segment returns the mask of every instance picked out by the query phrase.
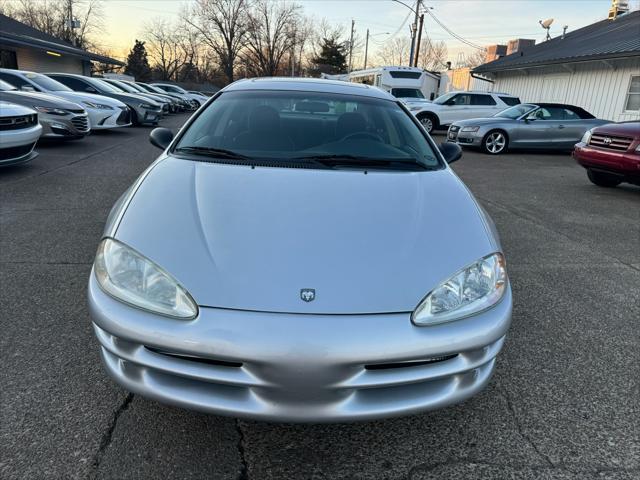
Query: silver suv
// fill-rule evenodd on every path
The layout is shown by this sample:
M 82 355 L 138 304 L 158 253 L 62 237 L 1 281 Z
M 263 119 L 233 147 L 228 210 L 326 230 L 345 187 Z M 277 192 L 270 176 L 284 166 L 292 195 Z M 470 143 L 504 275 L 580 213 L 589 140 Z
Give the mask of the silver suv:
M 409 110 L 416 116 L 426 130 L 430 133 L 435 129 L 446 127 L 455 121 L 490 117 L 507 108 L 521 103 L 518 97 L 504 93 L 477 91 L 457 91 L 443 94 L 430 103 L 424 103 L 408 106 Z

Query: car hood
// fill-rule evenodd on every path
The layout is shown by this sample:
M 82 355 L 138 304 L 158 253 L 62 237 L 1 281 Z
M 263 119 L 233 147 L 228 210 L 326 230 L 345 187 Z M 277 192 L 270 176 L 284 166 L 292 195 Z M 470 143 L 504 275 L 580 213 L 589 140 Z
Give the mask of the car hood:
M 14 91 L 0 91 L 0 99 L 6 101 L 25 106 L 33 107 L 38 106 L 64 109 L 79 110 L 83 110 L 82 106 L 54 95 L 42 93 Z
M 6 117 L 22 115 L 27 115 L 37 113 L 35 110 L 19 105 L 0 100 L 0 117 Z
M 412 311 L 429 291 L 467 265 L 499 248 L 488 221 L 465 186 L 449 169 L 427 172 L 350 171 L 251 167 L 200 162 L 168 157 L 153 166 L 129 203 L 115 234 L 116 238 L 140 252 L 170 272 L 192 295 L 199 305 L 233 309 L 292 313 L 353 314 Z M 301 289 L 315 289 L 316 299 L 308 303 L 301 300 Z
M 517 120 L 507 118 L 497 117 L 489 117 L 485 118 L 476 118 L 457 121 L 453 122 L 452 125 L 461 126 L 480 126 L 493 124 L 500 123 L 500 124 L 517 122 Z
M 66 99 L 67 100 L 78 103 L 84 101 L 94 103 L 98 103 L 110 106 L 116 108 L 122 108 L 127 106 L 120 101 L 116 99 L 97 94 L 61 91 L 52 91 L 48 94 Z
M 594 131 L 595 133 L 615 136 L 617 135 L 619 136 L 640 137 L 640 122 L 626 122 L 624 123 L 608 123 L 597 127 Z

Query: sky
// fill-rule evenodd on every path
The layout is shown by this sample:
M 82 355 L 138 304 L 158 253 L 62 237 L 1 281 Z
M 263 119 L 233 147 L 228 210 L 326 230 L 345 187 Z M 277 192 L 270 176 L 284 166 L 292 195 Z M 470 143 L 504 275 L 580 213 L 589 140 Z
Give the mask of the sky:
M 499 43 L 505 44 L 511 38 L 534 38 L 540 41 L 544 39 L 545 33 L 537 21 L 554 18 L 551 30 L 552 37 L 561 34 L 563 25 L 568 25 L 570 31 L 606 18 L 612 0 L 424 0 L 423 5 L 433 8 L 434 15 L 453 32 L 475 44 L 488 45 Z M 362 39 L 368 28 L 371 35 L 370 51 L 375 55 L 375 51 L 394 34 L 398 36 L 409 36 L 410 19 L 402 26 L 408 14 L 412 15 L 409 9 L 391 0 L 297 0 L 303 7 L 305 14 L 319 20 L 325 17 L 331 24 L 343 24 L 347 33 L 352 19 L 355 21 L 355 30 Z M 137 37 L 141 38 L 145 22 L 154 17 L 175 18 L 189 0 L 104 0 L 105 31 L 102 37 L 104 47 L 108 48 L 116 57 L 125 57 Z M 425 29 L 431 39 L 446 42 L 449 59 L 454 65 L 461 55 L 471 54 L 474 49 L 453 38 L 430 17 L 425 14 Z M 640 0 L 628 0 L 633 9 L 640 9 Z M 415 4 L 415 0 L 405 0 L 405 3 Z

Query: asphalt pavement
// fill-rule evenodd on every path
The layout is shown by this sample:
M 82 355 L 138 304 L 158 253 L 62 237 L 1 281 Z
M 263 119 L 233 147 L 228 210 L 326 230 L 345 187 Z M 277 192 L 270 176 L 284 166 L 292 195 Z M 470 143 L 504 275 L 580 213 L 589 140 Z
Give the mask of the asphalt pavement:
M 495 220 L 506 252 L 514 296 L 513 324 L 489 388 L 461 405 L 416 416 L 365 423 L 330 425 L 282 425 L 212 416 L 169 407 L 123 391 L 106 377 L 99 360 L 97 341 L 93 338 L 85 298 L 89 271 L 108 211 L 118 197 L 159 152 L 147 142 L 149 128 L 132 128 L 92 135 L 81 141 L 39 146 L 40 156 L 30 166 L 0 169 L 0 479 L 83 478 L 268 479 L 637 479 L 640 475 L 640 188 L 629 185 L 607 190 L 589 184 L 584 171 L 566 154 L 512 153 L 497 158 L 470 151 L 453 167 Z M 176 128 L 187 118 L 184 114 L 164 120 L 164 125 Z

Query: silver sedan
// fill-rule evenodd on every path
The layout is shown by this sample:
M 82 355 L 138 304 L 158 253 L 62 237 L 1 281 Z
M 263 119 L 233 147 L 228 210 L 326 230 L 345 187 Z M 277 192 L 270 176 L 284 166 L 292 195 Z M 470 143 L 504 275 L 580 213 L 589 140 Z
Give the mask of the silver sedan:
M 492 117 L 472 119 L 455 122 L 448 129 L 447 140 L 466 147 L 478 147 L 486 153 L 496 155 L 511 149 L 532 149 L 571 150 L 589 129 L 610 122 L 598 119 L 582 108 L 570 105 L 550 103 L 527 103 L 514 106 L 499 113 Z
M 448 406 L 474 395 L 488 384 L 511 321 L 512 300 L 503 253 L 492 222 L 447 164 L 461 157 L 460 147 L 450 144 L 436 145 L 406 108 L 387 93 L 364 85 L 309 79 L 260 79 L 234 82 L 191 118 L 175 138 L 167 128 L 152 131 L 151 142 L 165 150 L 113 207 L 97 252 L 88 287 L 89 308 L 106 371 L 126 389 L 163 402 L 216 414 L 281 421 L 344 421 L 400 415 Z

